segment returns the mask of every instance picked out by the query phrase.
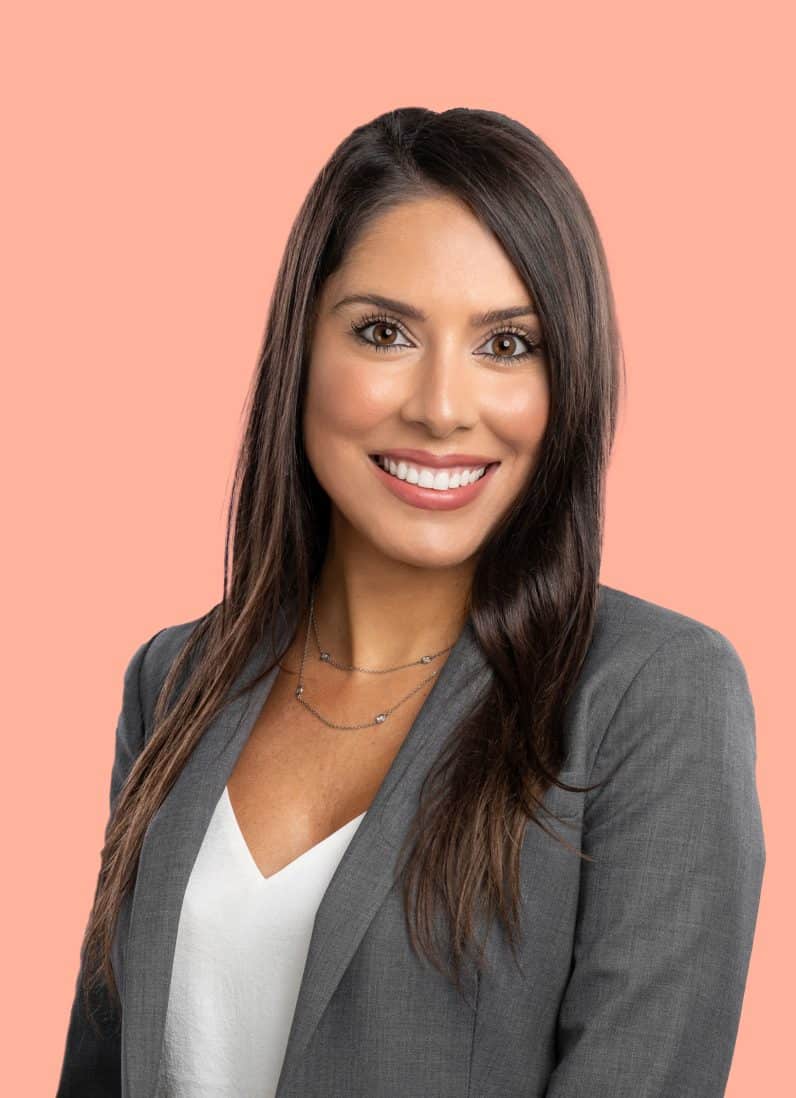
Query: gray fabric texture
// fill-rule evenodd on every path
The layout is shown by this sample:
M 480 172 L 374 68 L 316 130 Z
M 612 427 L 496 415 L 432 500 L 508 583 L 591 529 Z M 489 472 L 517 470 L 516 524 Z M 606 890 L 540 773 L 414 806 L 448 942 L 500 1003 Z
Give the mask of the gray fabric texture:
M 399 846 L 417 806 L 421 782 L 455 724 L 488 685 L 491 674 L 468 621 L 339 865 L 318 910 L 276 1098 L 686 1098 L 717 1098 L 724 1094 L 739 1023 L 765 865 L 765 844 L 756 783 L 756 718 L 745 668 L 725 635 L 691 617 L 601 584 L 597 626 L 564 722 L 567 759 L 560 778 L 573 784 L 602 783 L 589 795 L 550 790 L 546 802 L 563 820 L 547 824 L 595 860 L 587 863 L 532 824 L 521 851 L 522 939 L 517 967 L 498 922 L 488 932 L 485 972 L 466 971 L 464 997 L 410 946 L 399 885 L 394 880 Z M 182 897 L 212 812 L 276 676 L 276 669 L 240 699 L 228 702 L 204 734 L 146 833 L 133 892 L 125 901 L 114 947 L 114 962 L 123 997 L 120 1033 L 99 1039 L 89 1034 L 77 1002 L 73 1005 L 57 1098 L 156 1098 L 170 977 Z M 145 740 L 157 689 L 196 621 L 165 628 L 136 650 L 126 672 L 111 784 L 111 804 Z M 237 682 L 248 682 L 262 662 L 263 652 L 254 651 Z

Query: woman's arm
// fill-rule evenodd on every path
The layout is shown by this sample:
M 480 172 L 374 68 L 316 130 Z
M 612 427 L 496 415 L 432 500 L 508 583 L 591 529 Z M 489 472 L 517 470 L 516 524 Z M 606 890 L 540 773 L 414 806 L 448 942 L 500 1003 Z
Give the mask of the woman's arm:
M 96 1034 L 85 1014 L 80 983 L 83 971 L 82 953 L 69 1022 L 64 1056 L 56 1098 L 118 1098 L 121 1094 L 121 1019 L 118 1010 L 113 1009 L 107 996 L 103 994 L 97 1004 L 98 1015 L 101 1019 L 101 1037 Z M 144 742 L 144 730 L 140 694 L 140 674 L 143 661 L 154 636 L 136 650 L 125 671 L 122 706 L 116 728 L 115 751 L 110 784 L 110 808 L 113 809 L 120 790 Z
M 545 1098 L 719 1098 L 724 1094 L 737 1034 L 765 864 L 765 845 L 755 779 L 755 714 L 744 667 L 731 643 L 720 632 L 696 623 L 672 636 L 647 659 L 625 692 L 601 743 L 589 783 L 604 779 L 605 784 L 585 797 L 583 850 L 596 860 L 582 863 L 582 881 L 572 969 L 558 1017 L 558 1058 Z

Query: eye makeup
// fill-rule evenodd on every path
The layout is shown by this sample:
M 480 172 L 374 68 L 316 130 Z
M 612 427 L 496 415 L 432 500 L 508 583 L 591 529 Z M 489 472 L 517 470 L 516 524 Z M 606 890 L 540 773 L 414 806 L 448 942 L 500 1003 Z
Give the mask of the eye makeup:
M 508 335 L 523 341 L 528 349 L 520 354 L 510 355 L 500 355 L 490 352 L 477 352 L 497 362 L 515 362 L 541 355 L 544 346 L 543 341 L 521 326 L 513 324 L 503 324 L 495 327 L 488 332 L 485 341 L 487 343 L 501 335 Z M 408 339 L 409 338 L 402 324 L 394 318 L 385 313 L 378 313 L 361 317 L 351 323 L 351 330 L 355 338 L 366 345 L 378 351 L 394 351 L 412 345 L 407 343 L 391 344 L 378 344 L 363 334 L 367 328 L 380 324 L 393 329 Z

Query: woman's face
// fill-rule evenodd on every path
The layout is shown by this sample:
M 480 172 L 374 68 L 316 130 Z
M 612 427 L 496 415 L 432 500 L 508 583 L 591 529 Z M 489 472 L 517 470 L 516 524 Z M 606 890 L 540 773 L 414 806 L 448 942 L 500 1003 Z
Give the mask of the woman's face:
M 550 407 L 545 348 L 535 348 L 542 334 L 530 294 L 496 239 L 457 198 L 435 197 L 404 203 L 374 221 L 323 288 L 312 343 L 303 425 L 305 448 L 315 475 L 331 500 L 334 537 L 363 539 L 388 557 L 420 567 L 452 567 L 474 555 L 521 489 L 536 462 Z M 512 318 L 483 318 L 484 313 L 511 309 Z M 389 458 L 393 474 L 381 467 L 373 455 Z M 482 479 L 469 484 L 473 472 L 483 469 Z

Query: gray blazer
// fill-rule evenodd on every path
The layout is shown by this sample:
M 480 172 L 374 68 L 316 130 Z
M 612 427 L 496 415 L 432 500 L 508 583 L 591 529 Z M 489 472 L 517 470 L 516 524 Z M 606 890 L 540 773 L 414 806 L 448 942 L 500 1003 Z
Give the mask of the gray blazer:
M 549 790 L 546 803 L 564 819 L 548 824 L 595 859 L 588 863 L 531 825 L 521 853 L 524 940 L 517 969 L 498 923 L 490 931 L 484 973 L 468 970 L 463 1000 L 444 975 L 411 951 L 399 888 L 393 880 L 398 848 L 416 807 L 421 782 L 450 730 L 491 674 L 468 621 L 334 874 L 318 909 L 276 1098 L 716 1098 L 724 1094 L 740 1018 L 765 862 L 764 838 L 756 784 L 755 716 L 745 670 L 733 645 L 719 631 L 679 613 L 602 584 L 594 639 L 567 712 L 565 781 L 602 786 L 588 795 Z M 172 961 L 183 893 L 213 810 L 277 673 L 276 669 L 238 701 L 230 700 L 209 726 L 146 832 L 133 893 L 123 905 L 114 946 L 114 965 L 123 1000 L 120 1034 L 109 1023 L 101 1040 L 87 1027 L 75 992 L 57 1098 L 156 1098 Z M 111 806 L 149 731 L 156 691 L 196 621 L 165 628 L 138 648 L 127 667 L 111 782 Z M 264 657 L 255 650 L 242 674 L 247 682 Z

